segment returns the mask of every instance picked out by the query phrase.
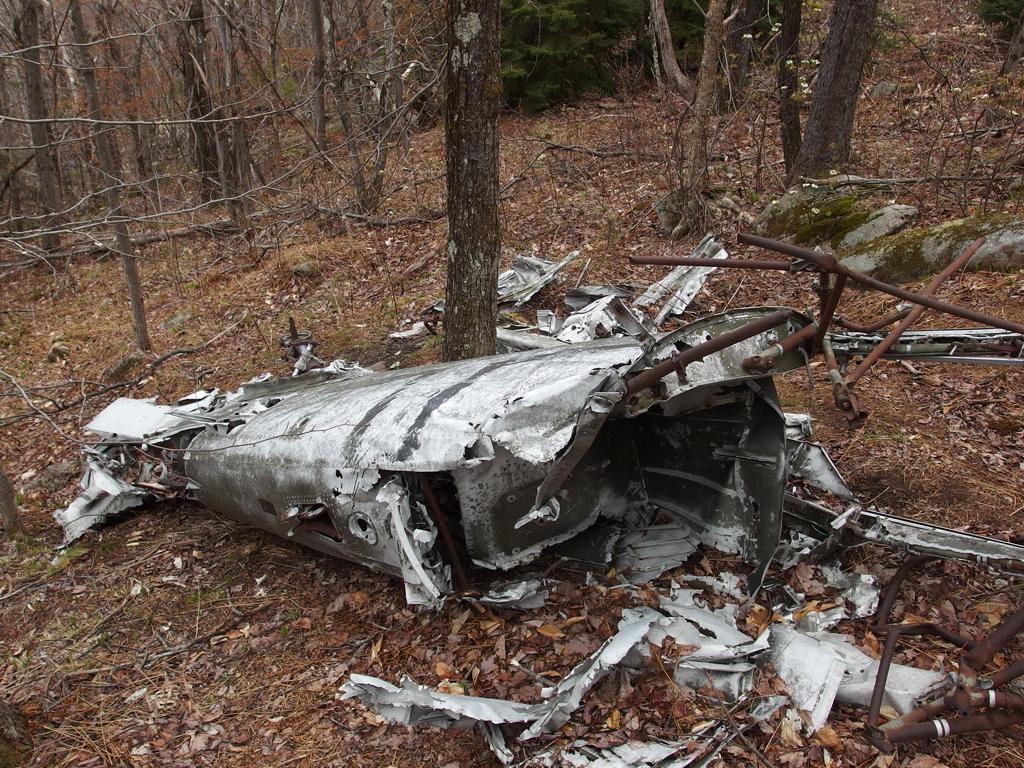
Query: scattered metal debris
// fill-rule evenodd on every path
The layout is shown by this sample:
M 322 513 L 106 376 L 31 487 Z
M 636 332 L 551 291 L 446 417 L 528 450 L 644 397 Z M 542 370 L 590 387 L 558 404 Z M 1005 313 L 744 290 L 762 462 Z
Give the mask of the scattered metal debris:
M 727 258 L 729 253 L 709 233 L 696 247 L 690 258 L 701 263 L 693 265 L 679 265 L 665 277 L 652 284 L 635 302 L 636 306 L 643 308 L 649 307 L 669 296 L 655 316 L 655 323 L 660 326 L 669 316 L 682 314 L 694 297 L 701 289 L 709 276 L 716 268 L 713 261 Z M 711 260 L 713 265 L 704 264 Z
M 544 582 L 540 579 L 528 579 L 521 581 L 504 582 L 492 584 L 490 589 L 477 600 L 481 603 L 493 607 L 525 611 L 540 609 L 545 605 L 549 594 L 548 590 L 544 588 Z
M 736 601 L 757 594 L 772 563 L 784 569 L 805 561 L 822 562 L 848 545 L 875 541 L 913 554 L 880 603 L 875 577 L 824 565 L 819 572 L 839 599 L 811 605 L 786 585 L 768 628 L 754 639 L 738 628 L 736 603 L 703 604 L 700 590 L 672 586 L 642 607 L 624 609 L 616 634 L 530 704 L 469 696 L 458 682 L 441 691 L 354 674 L 341 690 L 391 720 L 411 724 L 480 728 L 495 754 L 508 765 L 514 758 L 501 726 L 517 726 L 520 742 L 558 731 L 595 683 L 614 669 L 632 669 L 668 638 L 687 650 L 673 662 L 675 682 L 698 690 L 709 686 L 725 703 L 751 702 L 745 726 L 720 723 L 677 743 L 633 743 L 600 751 L 581 743 L 562 752 L 533 755 L 534 764 L 665 766 L 705 765 L 739 733 L 781 707 L 779 697 L 753 700 L 754 677 L 769 659 L 814 731 L 823 726 L 835 702 L 867 707 L 870 737 L 883 750 L 903 742 L 1024 722 L 1024 698 L 1005 686 L 1024 673 L 1024 662 L 1014 662 L 987 678 L 977 672 L 1024 626 L 1024 608 L 977 645 L 936 625 L 888 625 L 895 591 L 912 566 L 934 556 L 978 561 L 989 567 L 1024 574 L 1024 546 L 892 516 L 859 501 L 821 446 L 812 440 L 809 416 L 783 413 L 772 380 L 822 353 L 837 401 L 853 419 L 864 415 L 850 387 L 880 358 L 1024 364 L 1024 329 L 1006 321 L 973 330 L 908 331 L 924 306 L 981 321 L 993 319 L 931 298 L 938 279 L 920 295 L 897 289 L 837 265 L 831 257 L 760 238 L 756 243 L 793 255 L 798 261 L 733 260 L 709 235 L 689 259 L 637 259 L 679 266 L 636 300 L 639 308 L 660 305 L 655 324 L 682 313 L 714 268 L 735 266 L 821 273 L 819 318 L 772 306 L 709 315 L 665 335 L 623 300 L 633 292 L 616 286 L 590 286 L 570 292 L 574 313 L 562 322 L 552 311 L 538 311 L 537 325 L 499 328 L 498 345 L 515 354 L 375 374 L 343 360 L 328 364 L 314 356 L 312 336 L 291 326 L 282 343 L 294 365 L 292 378 L 258 377 L 234 392 L 199 391 L 170 405 L 119 398 L 87 425 L 98 441 L 83 449 L 82 494 L 57 516 L 69 544 L 95 524 L 147 501 L 190 497 L 223 514 L 316 549 L 402 578 L 409 604 L 435 607 L 457 590 L 488 609 L 528 611 L 542 608 L 549 595 L 543 577 L 495 584 L 471 594 L 470 568 L 505 570 L 530 562 L 547 550 L 590 564 L 611 564 L 622 589 L 633 590 L 684 564 L 701 544 L 744 556 L 750 573 L 675 577 Z M 834 314 L 847 279 L 915 301 L 886 320 L 901 323 L 891 333 L 842 321 Z M 968 649 L 955 676 L 891 664 L 899 637 L 928 632 Z M 557 262 L 519 256 L 499 281 L 500 302 L 520 306 L 553 280 L 579 253 Z M 831 629 L 844 620 L 868 617 L 877 611 L 874 632 L 887 638 L 881 661 L 873 660 Z M 395 339 L 431 331 L 444 305 L 440 303 Z M 880 725 L 883 705 L 900 716 Z M 855 358 L 864 358 L 852 375 L 842 373 Z M 952 708 L 960 718 L 938 718 Z
M 543 288 L 556 279 L 560 271 L 580 256 L 580 251 L 573 251 L 557 263 L 531 255 L 516 256 L 509 268 L 498 276 L 498 304 L 509 304 L 520 306 L 527 302 Z

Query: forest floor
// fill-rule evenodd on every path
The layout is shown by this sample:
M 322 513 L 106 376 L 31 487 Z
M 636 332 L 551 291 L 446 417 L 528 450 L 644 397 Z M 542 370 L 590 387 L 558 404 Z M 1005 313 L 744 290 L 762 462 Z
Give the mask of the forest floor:
M 259 228 L 253 236 L 202 236 L 147 246 L 141 258 L 155 353 L 125 362 L 133 341 L 120 268 L 116 260 L 87 258 L 9 274 L 0 286 L 0 368 L 42 404 L 45 396 L 70 407 L 48 418 L 23 418 L 0 429 L 0 461 L 22 494 L 21 508 L 33 538 L 29 545 L 0 545 L 0 695 L 26 712 L 35 736 L 30 765 L 385 765 L 496 766 L 478 733 L 391 725 L 336 692 L 353 671 L 396 680 L 405 673 L 427 686 L 457 680 L 476 694 L 531 699 L 539 687 L 512 659 L 552 678 L 565 672 L 613 632 L 621 610 L 654 598 L 614 589 L 610 573 L 585 588 L 581 572 L 554 568 L 557 585 L 546 607 L 529 615 L 478 613 L 456 599 L 434 614 L 408 610 L 400 581 L 301 549 L 187 503 L 147 507 L 87 536 L 63 554 L 52 512 L 75 497 L 78 471 L 61 464 L 76 458 L 85 422 L 115 396 L 175 398 L 201 387 L 231 388 L 261 372 L 287 373 L 277 342 L 291 316 L 319 340 L 318 354 L 386 368 L 437 360 L 437 336 L 391 341 L 388 336 L 444 293 L 444 219 L 377 226 L 325 216 Z M 882 363 L 858 386 L 871 417 L 853 430 L 834 407 L 822 368 L 795 372 L 779 381 L 784 407 L 812 413 L 815 432 L 859 496 L 902 515 L 1004 538 L 1020 536 L 1024 511 L 1024 374 L 1016 370 Z M 703 233 L 672 243 L 659 229 L 653 205 L 672 187 L 670 151 L 680 105 L 624 80 L 621 95 L 502 121 L 503 264 L 522 251 L 554 259 L 579 248 L 584 256 L 522 311 L 528 319 L 538 307 L 565 313 L 561 294 L 577 282 L 647 285 L 667 268 L 630 266 L 630 253 L 686 255 Z M 991 35 L 962 1 L 895 0 L 865 75 L 850 172 L 876 178 L 981 175 L 1023 151 L 1017 133 L 964 137 L 987 113 L 1000 60 Z M 719 765 L 924 767 L 1022 765 L 1024 752 L 1012 734 L 965 737 L 881 756 L 862 739 L 864 711 L 842 708 L 816 737 L 808 738 L 771 720 L 723 753 Z M 560 738 L 609 745 L 631 738 L 676 738 L 721 715 L 721 706 L 677 687 L 664 670 L 648 668 L 630 683 L 614 675 L 593 691 Z M 723 119 L 714 149 L 712 183 L 753 215 L 782 190 L 770 71 L 755 73 L 747 100 Z M 1018 604 L 1020 585 L 970 566 L 943 562 L 910 582 L 902 601 L 903 617 L 933 618 L 978 633 Z M 442 128 L 415 134 L 410 152 L 395 161 L 396 188 L 381 216 L 428 219 L 443 206 Z M 686 320 L 730 308 L 760 304 L 811 307 L 810 277 L 718 271 L 690 306 Z M 885 196 L 918 206 L 926 224 L 985 210 L 1024 214 L 1000 184 L 935 182 L 901 184 Z M 941 298 L 1023 322 L 1024 274 L 969 273 L 949 281 Z M 893 305 L 883 297 L 848 291 L 840 312 L 855 319 L 873 318 Z M 937 668 L 953 654 L 942 643 L 912 642 L 900 660 Z M 158 355 L 186 347 L 133 385 L 75 402 L 102 382 L 132 380 Z M 853 556 L 885 578 L 899 562 L 899 554 L 869 547 Z M 26 412 L 21 392 L 7 379 L 0 381 L 0 420 Z M 683 571 L 709 573 L 741 567 L 720 554 L 702 551 Z M 714 229 L 733 255 L 754 256 L 755 250 L 734 244 L 741 222 L 722 219 Z M 862 619 L 838 625 L 877 657 L 878 644 Z M 329 202 L 335 193 L 322 178 L 310 177 L 307 191 Z M 868 97 L 879 82 L 898 84 L 897 92 Z M 57 342 L 67 346 L 66 357 L 49 354 Z

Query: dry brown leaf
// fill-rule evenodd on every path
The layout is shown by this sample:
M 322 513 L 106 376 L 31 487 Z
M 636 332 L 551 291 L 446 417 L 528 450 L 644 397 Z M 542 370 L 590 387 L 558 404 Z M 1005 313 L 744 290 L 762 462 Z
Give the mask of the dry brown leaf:
M 537 628 L 537 632 L 540 634 L 550 638 L 556 639 L 565 637 L 564 633 L 556 626 L 550 624 L 546 624 Z
M 605 727 L 611 730 L 616 730 L 620 727 L 621 719 L 621 714 L 619 709 L 613 709 L 611 713 L 604 723 Z
M 439 678 L 451 678 L 455 676 L 456 672 L 452 667 L 443 661 L 440 661 L 435 664 L 435 672 Z
M 827 723 L 814 734 L 814 740 L 824 746 L 840 752 L 843 751 L 843 743 L 842 741 L 832 726 Z

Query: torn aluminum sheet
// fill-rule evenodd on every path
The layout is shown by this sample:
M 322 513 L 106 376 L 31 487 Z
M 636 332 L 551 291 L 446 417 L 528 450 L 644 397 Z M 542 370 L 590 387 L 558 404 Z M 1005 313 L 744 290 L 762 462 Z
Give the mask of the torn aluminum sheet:
M 649 637 L 652 644 L 660 645 L 666 637 L 672 637 L 677 644 L 694 648 L 684 657 L 689 661 L 726 662 L 733 660 L 744 660 L 764 652 L 769 647 L 767 632 L 754 640 L 737 628 L 735 615 L 736 605 L 728 604 L 718 609 L 711 609 L 700 606 L 694 601 L 700 590 L 672 589 L 670 595 L 659 598 L 660 613 L 647 609 L 627 609 L 622 615 L 639 618 L 654 613 L 656 621 L 652 624 Z
M 710 274 L 715 271 L 716 267 L 697 267 L 679 266 L 672 270 L 669 274 L 652 284 L 636 302 L 635 306 L 642 308 L 652 306 L 670 293 L 655 318 L 655 323 L 660 326 L 671 315 L 681 315 L 695 296 L 703 286 Z M 709 233 L 698 245 L 690 257 L 721 259 L 728 258 L 728 253 Z
M 472 727 L 479 724 L 523 724 L 527 726 L 519 736 L 521 742 L 559 729 L 580 705 L 584 695 L 611 670 L 621 665 L 645 638 L 656 615 L 652 612 L 650 616 L 620 621 L 618 631 L 555 685 L 541 690 L 542 701 L 530 704 L 437 691 L 417 684 L 407 677 L 402 680 L 401 687 L 373 677 L 355 674 L 342 685 L 340 692 L 343 699 L 356 698 L 388 720 L 411 725 L 424 724 L 439 727 Z
M 645 341 L 654 340 L 654 329 L 648 328 L 643 317 L 638 315 L 615 296 L 608 296 L 595 301 L 565 319 L 555 337 L 560 341 L 568 343 L 576 343 L 615 336 L 627 335 Z
M 683 564 L 696 549 L 693 529 L 681 520 L 673 523 L 635 528 L 623 534 L 616 544 L 615 568 L 630 583 L 639 584 L 651 581 L 666 571 Z
M 737 661 L 728 664 L 687 659 L 680 659 L 676 664 L 673 680 L 680 685 L 697 690 L 709 684 L 725 701 L 733 704 L 753 690 L 754 678 L 757 667 L 747 662 Z
M 116 476 L 118 467 L 123 467 L 126 462 L 118 456 L 122 452 L 115 446 L 110 446 L 105 449 L 92 449 L 83 455 L 84 470 L 80 481 L 81 493 L 67 508 L 55 512 L 56 521 L 63 527 L 66 542 L 72 542 L 81 536 L 90 528 L 103 522 L 110 517 L 143 504 L 150 492 L 125 482 Z
M 509 269 L 499 274 L 497 288 L 499 304 L 510 304 L 520 306 L 530 300 L 537 292 L 556 279 L 559 273 L 580 255 L 580 251 L 573 251 L 557 263 L 530 255 L 520 255 L 514 259 Z
M 906 330 L 885 354 L 883 359 L 941 362 L 981 363 L 991 365 L 1024 366 L 1024 335 L 995 328 L 961 328 L 957 329 L 938 329 Z M 862 333 L 850 331 L 834 331 L 828 335 L 833 349 L 840 362 L 844 362 L 853 357 L 865 356 L 883 340 L 887 331 L 875 333 Z
M 135 399 L 119 397 L 85 426 L 87 430 L 109 441 L 141 442 L 148 436 L 160 433 L 178 423 L 179 418 L 174 415 L 172 407 L 167 405 L 156 405 L 155 398 L 143 399 Z
M 842 605 L 823 610 L 814 610 L 806 612 L 796 621 L 795 628 L 805 633 L 811 633 L 823 631 L 829 629 L 848 617 L 845 609 Z
M 772 696 L 756 699 L 746 712 L 746 723 L 738 727 L 730 727 L 722 723 L 712 724 L 680 741 L 666 742 L 643 742 L 633 741 L 614 747 L 597 749 L 581 741 L 575 742 L 570 748 L 558 753 L 549 750 L 534 756 L 525 764 L 528 768 L 559 765 L 569 768 L 689 768 L 706 768 L 714 763 L 721 751 L 740 735 L 771 716 L 786 704 L 786 696 Z
M 400 339 L 411 338 L 429 333 L 425 321 L 415 321 L 410 327 L 404 330 L 393 332 L 389 334 L 389 338 L 394 339 Z
M 498 327 L 496 331 L 497 351 L 501 353 L 515 352 L 542 349 L 563 348 L 567 344 L 552 337 L 539 333 L 535 333 L 525 328 L 516 328 Z
M 726 571 L 723 571 L 714 576 L 701 576 L 685 574 L 677 577 L 679 581 L 689 584 L 702 584 L 717 594 L 739 600 L 743 600 L 747 596 L 744 588 L 745 578 L 741 575 Z
M 636 294 L 636 289 L 630 285 L 584 285 L 571 289 L 564 294 L 564 304 L 574 312 L 582 309 L 598 299 L 610 296 L 614 296 L 623 300 L 631 299 Z
M 538 309 L 536 314 L 537 316 L 537 327 L 542 333 L 553 336 L 559 332 L 563 324 L 562 320 L 553 311 L 544 309 Z
M 543 607 L 549 595 L 548 589 L 544 589 L 544 581 L 540 579 L 528 579 L 524 580 L 494 583 L 488 591 L 479 598 L 477 602 L 493 607 L 520 610 L 535 610 Z
M 828 585 L 842 590 L 841 595 L 852 608 L 851 614 L 853 618 L 862 618 L 873 616 L 877 610 L 880 592 L 876 577 L 870 574 L 850 573 L 843 572 L 838 566 L 825 565 L 820 569 Z
M 580 705 L 585 694 L 610 671 L 624 662 L 647 638 L 652 625 L 656 619 L 655 615 L 630 617 L 624 615 L 618 626 L 617 632 L 554 686 L 542 689 L 541 693 L 546 705 L 542 714 L 518 738 L 523 741 L 558 729 L 568 721 L 571 715 Z
M 776 624 L 770 628 L 771 659 L 776 671 L 785 684 L 795 707 L 809 714 L 809 730 L 814 733 L 825 724 L 842 680 L 846 667 L 841 657 L 834 651 L 824 646 L 813 638 L 784 625 Z
M 779 675 L 789 690 L 794 706 L 810 713 L 810 731 L 817 731 L 825 722 L 834 702 L 865 707 L 869 705 L 879 663 L 860 651 L 846 637 L 827 632 L 807 634 L 777 623 L 771 627 L 771 659 Z M 883 701 L 901 714 L 908 712 L 921 700 L 943 685 L 947 677 L 941 673 L 892 664 Z
M 819 632 L 812 635 L 823 646 L 836 653 L 843 661 L 845 669 L 836 697 L 836 702 L 868 708 L 870 701 L 879 668 L 879 661 L 871 658 L 861 651 L 845 636 L 827 632 Z M 914 709 L 919 701 L 929 698 L 948 682 L 948 676 L 939 672 L 893 663 L 890 667 L 882 702 L 902 715 Z

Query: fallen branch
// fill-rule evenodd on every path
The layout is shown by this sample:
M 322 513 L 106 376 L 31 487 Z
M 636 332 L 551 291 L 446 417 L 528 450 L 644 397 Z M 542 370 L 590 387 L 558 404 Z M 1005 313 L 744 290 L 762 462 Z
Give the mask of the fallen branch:
M 238 230 L 237 226 L 229 219 L 222 219 L 211 222 L 190 225 L 178 228 L 142 234 L 131 238 L 131 245 L 138 246 L 184 237 L 198 233 L 215 235 Z M 116 252 L 115 244 L 97 240 L 91 243 L 77 245 L 65 250 L 17 262 L 6 263 L 2 265 L 5 269 L 16 269 L 33 265 L 42 261 L 51 261 L 55 259 L 68 259 L 84 255 L 96 255 L 109 252 Z

